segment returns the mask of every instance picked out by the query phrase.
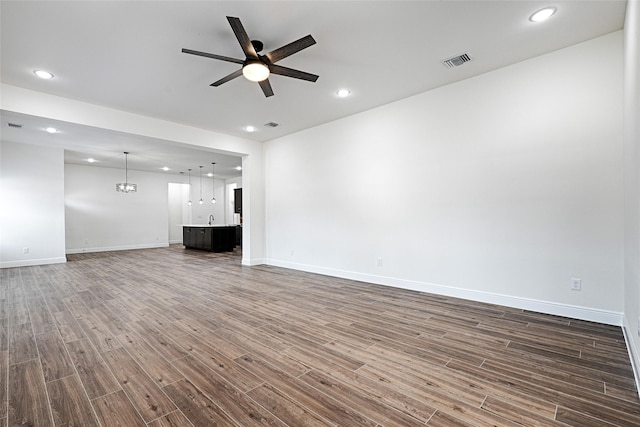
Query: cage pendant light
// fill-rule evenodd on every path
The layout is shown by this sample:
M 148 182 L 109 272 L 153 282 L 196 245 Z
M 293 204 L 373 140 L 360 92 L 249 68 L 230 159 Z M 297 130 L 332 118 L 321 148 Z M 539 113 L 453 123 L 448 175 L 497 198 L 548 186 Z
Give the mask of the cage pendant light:
M 191 169 L 188 169 L 188 176 L 189 194 L 189 199 L 187 204 L 188 206 L 192 206 L 191 193 L 191 179 L 190 177 Z
M 215 162 L 212 162 L 212 196 L 211 203 L 214 204 L 216 203 L 216 200 L 214 194 L 214 168 Z
M 137 192 L 137 185 L 132 183 L 128 183 L 128 156 L 129 152 L 124 152 L 125 156 L 125 182 L 116 184 L 116 191 L 121 192 L 128 193 L 133 192 Z
M 199 166 L 200 170 L 200 198 L 198 203 L 201 205 L 205 202 L 203 202 L 202 191 L 202 170 L 203 166 Z

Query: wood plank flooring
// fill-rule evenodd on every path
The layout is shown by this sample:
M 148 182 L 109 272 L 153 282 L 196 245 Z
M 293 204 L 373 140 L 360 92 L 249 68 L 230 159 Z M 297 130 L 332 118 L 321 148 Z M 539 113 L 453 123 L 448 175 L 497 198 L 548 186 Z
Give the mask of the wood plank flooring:
M 625 426 L 640 426 L 640 405 L 621 328 L 266 266 L 242 267 L 239 252 L 220 254 L 185 250 L 179 245 L 161 249 L 70 255 L 68 264 L 0 269 L 0 426 L 302 426 Z

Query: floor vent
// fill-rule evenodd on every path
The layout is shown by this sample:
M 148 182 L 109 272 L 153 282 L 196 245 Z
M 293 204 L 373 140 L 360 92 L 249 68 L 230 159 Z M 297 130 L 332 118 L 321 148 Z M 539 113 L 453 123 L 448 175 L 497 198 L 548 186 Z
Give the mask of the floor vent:
M 443 60 L 442 59 L 442 63 L 447 67 L 450 68 L 457 67 L 463 64 L 472 60 L 472 59 L 468 53 L 466 53 L 456 56 Z
M 20 124 L 10 123 L 8 123 L 9 128 L 10 127 L 17 128 L 21 128 L 24 126 Z
M 269 122 L 264 125 L 265 127 L 269 127 L 274 128 L 278 126 L 280 124 L 273 122 Z

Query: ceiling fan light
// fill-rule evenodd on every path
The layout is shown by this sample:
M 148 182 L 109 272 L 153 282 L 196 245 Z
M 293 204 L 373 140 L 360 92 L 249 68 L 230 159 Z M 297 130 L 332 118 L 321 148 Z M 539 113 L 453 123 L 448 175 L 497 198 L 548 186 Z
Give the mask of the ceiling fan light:
M 256 62 L 251 62 L 245 65 L 242 70 L 244 77 L 251 81 L 256 82 L 260 82 L 266 80 L 269 76 L 269 68 L 264 64 L 260 62 L 254 61 Z

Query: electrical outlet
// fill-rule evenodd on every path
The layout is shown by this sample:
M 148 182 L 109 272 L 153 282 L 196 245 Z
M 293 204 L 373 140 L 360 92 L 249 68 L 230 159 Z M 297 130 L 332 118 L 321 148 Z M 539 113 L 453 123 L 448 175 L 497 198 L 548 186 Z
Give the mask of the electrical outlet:
M 28 248 L 30 247 L 26 247 L 24 248 L 23 249 L 23 254 L 29 254 L 30 249 Z
M 581 279 L 579 278 L 571 278 L 571 290 L 581 291 Z
M 383 265 L 383 259 L 382 257 L 378 257 L 377 260 L 377 265 L 378 267 L 382 267 Z

